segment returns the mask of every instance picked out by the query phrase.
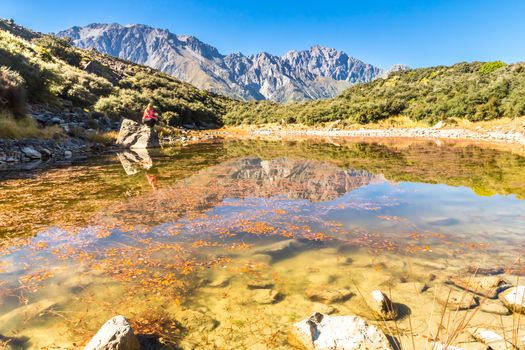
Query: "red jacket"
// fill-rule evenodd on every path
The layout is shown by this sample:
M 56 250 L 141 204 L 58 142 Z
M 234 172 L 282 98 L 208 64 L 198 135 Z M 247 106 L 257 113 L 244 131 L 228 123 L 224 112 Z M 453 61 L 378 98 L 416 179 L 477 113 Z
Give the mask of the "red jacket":
M 143 115 L 143 120 L 151 119 L 158 120 L 158 116 L 156 112 L 153 108 L 146 108 Z

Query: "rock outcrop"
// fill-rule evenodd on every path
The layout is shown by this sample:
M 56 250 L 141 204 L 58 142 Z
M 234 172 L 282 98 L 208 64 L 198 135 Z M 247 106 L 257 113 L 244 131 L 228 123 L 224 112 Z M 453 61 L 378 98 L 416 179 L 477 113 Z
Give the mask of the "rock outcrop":
M 160 147 L 160 144 L 158 136 L 155 130 L 145 125 L 142 125 L 134 121 L 125 118 L 122 122 L 119 134 L 116 143 L 121 146 L 132 149 L 139 149 L 156 148 Z
M 96 334 L 85 347 L 84 350 L 139 350 L 140 346 L 137 338 L 134 334 L 130 325 L 124 316 L 115 316 L 104 324 Z
M 331 349 L 346 350 L 364 349 L 373 350 L 390 350 L 392 348 L 383 332 L 376 327 L 368 324 L 365 320 L 356 316 L 330 316 L 319 313 L 315 313 L 311 316 L 293 325 L 292 332 L 298 342 L 307 349 L 312 350 L 333 350 Z

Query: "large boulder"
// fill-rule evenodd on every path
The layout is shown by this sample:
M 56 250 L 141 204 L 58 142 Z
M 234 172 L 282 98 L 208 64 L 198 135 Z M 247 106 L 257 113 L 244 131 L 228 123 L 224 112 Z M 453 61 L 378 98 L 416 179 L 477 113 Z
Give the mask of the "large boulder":
M 134 334 L 130 325 L 124 316 L 115 316 L 104 324 L 96 334 L 85 347 L 84 350 L 139 350 L 140 346 L 137 338 Z
M 127 148 L 135 149 L 156 148 L 160 147 L 160 143 L 156 131 L 152 128 L 145 125 L 142 125 L 134 121 L 128 119 L 124 119 L 121 125 L 120 131 L 117 140 L 117 144 Z
M 311 316 L 293 325 L 292 332 L 294 339 L 307 349 L 312 350 L 327 350 L 331 349 L 346 350 L 364 349 L 373 350 L 391 350 L 392 348 L 387 338 L 383 332 L 373 325 L 369 325 L 365 320 L 356 316 L 335 316 L 333 317 L 316 312 Z

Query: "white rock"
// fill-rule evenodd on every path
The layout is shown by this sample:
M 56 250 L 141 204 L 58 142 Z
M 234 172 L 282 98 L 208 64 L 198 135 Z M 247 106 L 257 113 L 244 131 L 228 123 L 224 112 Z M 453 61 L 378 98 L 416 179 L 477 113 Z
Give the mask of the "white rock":
M 84 350 L 139 350 L 140 346 L 138 340 L 134 334 L 130 325 L 124 316 L 115 316 L 104 324 L 96 334 L 85 347 Z
M 68 150 L 64 151 L 64 157 L 67 158 L 71 158 L 72 156 L 72 152 Z
M 507 308 L 508 308 L 512 311 L 521 313 L 525 313 L 525 285 L 520 285 L 515 287 L 511 288 L 500 294 L 499 298 Z
M 305 347 L 310 350 L 354 350 L 358 349 L 379 350 L 391 350 L 392 348 L 384 333 L 376 327 L 372 325 L 368 325 L 365 320 L 356 316 L 335 316 L 333 317 L 319 313 L 315 313 L 306 319 L 294 324 L 292 331 L 298 341 Z
M 370 293 L 371 297 L 369 304 L 376 317 L 380 320 L 394 320 L 397 316 L 397 312 L 395 307 L 391 300 L 386 296 L 386 294 L 379 290 L 375 290 Z
M 443 128 L 446 124 L 444 123 L 446 122 L 440 121 L 439 122 L 435 124 L 432 128 L 435 129 L 439 129 Z
M 482 328 L 478 328 L 470 332 L 475 339 L 487 345 L 493 350 L 503 350 L 514 349 L 511 343 L 507 342 L 504 337 L 490 330 Z

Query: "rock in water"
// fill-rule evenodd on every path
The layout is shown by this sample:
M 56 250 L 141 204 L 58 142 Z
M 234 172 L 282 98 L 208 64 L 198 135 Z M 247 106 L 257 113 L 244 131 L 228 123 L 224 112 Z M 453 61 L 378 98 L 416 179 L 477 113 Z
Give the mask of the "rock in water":
M 484 300 L 481 304 L 480 306 L 480 310 L 487 313 L 490 313 L 498 315 L 510 315 L 511 311 L 507 308 L 499 301 Z
M 510 309 L 511 311 L 520 313 L 525 314 L 525 285 L 520 285 L 515 287 L 511 288 L 500 294 L 500 299 L 506 307 Z
M 274 290 L 270 289 L 255 289 L 253 295 L 253 299 L 256 303 L 264 305 L 267 304 L 272 304 L 277 302 L 281 297 L 280 293 Z
M 124 316 L 116 316 L 106 322 L 86 346 L 83 350 L 139 350 L 139 343 L 130 325 Z
M 121 128 L 117 140 L 117 144 L 127 148 L 135 149 L 156 148 L 160 147 L 158 136 L 154 129 L 136 122 L 128 119 L 124 119 L 121 125 Z
M 471 292 L 477 294 L 493 299 L 497 298 L 498 294 L 511 286 L 508 282 L 501 277 L 497 276 L 452 276 L 448 278 L 447 283 L 453 284 L 460 288 Z
M 436 297 L 437 301 L 442 305 L 446 305 L 446 307 L 452 310 L 464 310 L 476 307 L 478 304 L 477 298 L 473 297 L 471 294 L 466 291 L 458 291 L 445 287 L 441 287 Z
M 374 290 L 371 294 L 369 305 L 374 313 L 376 318 L 380 320 L 394 320 L 397 316 L 397 312 L 394 305 L 390 299 L 384 293 L 379 290 Z
M 319 313 L 314 313 L 312 316 L 293 325 L 292 333 L 299 342 L 305 347 L 310 350 L 330 350 L 334 349 L 343 350 L 368 349 L 369 350 L 392 350 L 389 342 L 383 332 L 373 325 L 368 325 L 365 320 L 356 316 L 335 316 L 333 317 Z
M 346 289 L 334 289 L 326 288 L 322 286 L 314 287 L 307 290 L 305 293 L 308 299 L 315 302 L 332 303 L 339 302 L 343 302 L 351 298 L 354 294 L 350 290 Z
M 482 328 L 478 328 L 470 332 L 471 334 L 476 340 L 481 342 L 487 345 L 490 349 L 495 350 L 506 350 L 515 348 L 511 343 L 506 341 L 504 337 L 490 330 Z

